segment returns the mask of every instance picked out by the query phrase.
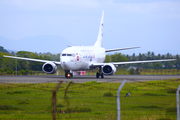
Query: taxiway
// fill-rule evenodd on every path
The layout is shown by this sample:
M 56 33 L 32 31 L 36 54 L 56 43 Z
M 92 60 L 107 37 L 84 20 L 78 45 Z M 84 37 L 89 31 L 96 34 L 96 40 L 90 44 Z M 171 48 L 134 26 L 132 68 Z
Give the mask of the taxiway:
M 89 81 L 106 82 L 122 82 L 125 78 L 127 81 L 128 82 L 141 81 L 158 80 L 165 80 L 175 78 L 175 79 L 180 78 L 180 75 L 121 75 L 107 76 L 106 75 L 104 79 L 98 78 L 100 79 L 95 78 L 95 76 L 94 75 L 76 76 L 75 76 L 71 79 L 67 79 L 63 76 L 65 75 L 38 75 L 34 76 L 35 75 L 31 76 L 0 76 L 0 83 L 41 83 L 54 82 L 58 82 L 62 80 L 62 81 L 66 82 L 73 81 L 75 83 L 83 83 Z

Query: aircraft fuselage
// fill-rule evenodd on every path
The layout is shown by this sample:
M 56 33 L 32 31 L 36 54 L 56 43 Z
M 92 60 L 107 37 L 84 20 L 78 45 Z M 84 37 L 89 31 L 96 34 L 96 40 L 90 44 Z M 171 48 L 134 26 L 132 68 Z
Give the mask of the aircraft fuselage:
M 93 63 L 103 63 L 105 60 L 106 55 L 105 53 L 105 49 L 101 47 L 91 46 L 71 46 L 73 47 L 69 47 L 65 49 L 62 53 L 60 57 L 61 65 L 64 70 L 74 70 L 72 71 L 81 70 L 85 70 L 90 69 L 89 66 Z

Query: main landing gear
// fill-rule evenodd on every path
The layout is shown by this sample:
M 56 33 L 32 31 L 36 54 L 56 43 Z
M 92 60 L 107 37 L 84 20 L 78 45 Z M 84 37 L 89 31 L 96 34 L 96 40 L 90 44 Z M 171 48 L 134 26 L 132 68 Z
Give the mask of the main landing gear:
M 104 79 L 104 74 L 102 73 L 97 72 L 96 74 L 96 78 L 99 78 L 100 75 L 102 79 L 103 77 Z
M 72 75 L 74 74 L 70 73 L 70 70 L 65 70 L 65 78 L 70 79 L 74 76 Z
M 102 79 L 103 77 L 104 79 L 104 75 L 101 71 L 101 67 L 100 66 L 99 72 L 96 73 L 96 78 L 99 78 L 100 75 Z

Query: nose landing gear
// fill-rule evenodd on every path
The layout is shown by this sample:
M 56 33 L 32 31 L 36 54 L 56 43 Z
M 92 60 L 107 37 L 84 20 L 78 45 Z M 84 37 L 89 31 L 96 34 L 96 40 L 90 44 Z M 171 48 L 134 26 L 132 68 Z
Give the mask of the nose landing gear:
M 70 70 L 65 70 L 65 78 L 70 79 L 74 76 L 72 75 L 74 74 L 70 73 Z

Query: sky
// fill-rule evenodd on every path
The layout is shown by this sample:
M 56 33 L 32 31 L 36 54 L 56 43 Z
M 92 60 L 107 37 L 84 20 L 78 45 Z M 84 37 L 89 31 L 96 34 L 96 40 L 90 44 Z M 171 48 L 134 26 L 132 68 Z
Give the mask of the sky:
M 94 44 L 97 38 L 102 11 L 104 10 L 104 17 L 103 40 L 103 47 L 107 49 L 129 47 L 139 46 L 142 48 L 120 51 L 122 53 L 132 55 L 134 52 L 137 56 L 140 53 L 146 53 L 150 51 L 156 54 L 165 54 L 169 52 L 174 55 L 180 54 L 180 0 L 0 0 L 0 38 L 6 38 L 4 39 L 0 39 L 0 46 L 3 45 L 5 49 L 14 50 L 28 50 L 34 52 L 45 52 L 60 53 L 67 46 L 63 44 L 67 41 L 73 45 L 89 46 Z M 48 46 L 48 43 L 41 45 L 39 44 L 44 41 L 42 36 L 52 37 L 52 39 L 47 42 L 52 42 L 56 46 Z M 64 42 L 62 40 L 53 42 L 53 36 L 62 38 Z M 33 39 L 31 48 L 29 42 L 26 43 L 29 38 Z M 34 41 L 37 41 L 38 46 L 33 46 Z M 8 40 L 14 41 L 10 43 Z

